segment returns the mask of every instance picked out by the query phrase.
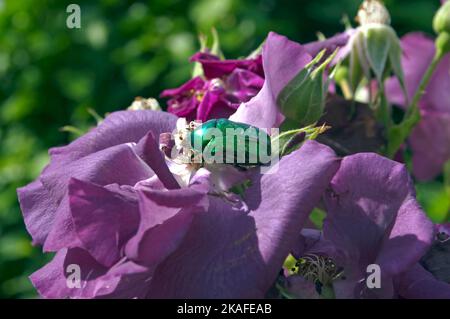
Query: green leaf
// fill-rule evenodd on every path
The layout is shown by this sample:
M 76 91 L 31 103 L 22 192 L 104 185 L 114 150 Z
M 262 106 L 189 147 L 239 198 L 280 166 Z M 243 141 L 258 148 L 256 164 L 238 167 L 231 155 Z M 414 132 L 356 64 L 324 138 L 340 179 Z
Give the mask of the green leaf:
M 401 146 L 405 141 L 410 134 L 412 130 L 415 126 L 420 120 L 421 116 L 419 111 L 416 107 L 402 122 L 389 128 L 388 133 L 388 144 L 386 154 L 389 158 L 393 158 Z

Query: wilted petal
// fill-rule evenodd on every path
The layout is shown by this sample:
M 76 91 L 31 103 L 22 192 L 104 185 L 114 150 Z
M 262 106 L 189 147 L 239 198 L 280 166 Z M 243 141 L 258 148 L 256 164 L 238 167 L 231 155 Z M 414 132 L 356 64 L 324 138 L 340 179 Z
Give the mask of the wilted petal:
M 366 104 L 356 102 L 347 100 L 338 96 L 330 96 L 327 101 L 324 113 L 317 125 L 326 125 L 332 127 L 318 136 L 317 141 L 333 148 L 338 155 L 344 156 L 364 152 L 376 152 L 380 150 L 385 143 L 383 127 L 377 120 L 373 110 Z
M 437 225 L 436 229 L 437 233 L 443 233 L 450 237 L 450 222 L 448 222 L 444 224 Z

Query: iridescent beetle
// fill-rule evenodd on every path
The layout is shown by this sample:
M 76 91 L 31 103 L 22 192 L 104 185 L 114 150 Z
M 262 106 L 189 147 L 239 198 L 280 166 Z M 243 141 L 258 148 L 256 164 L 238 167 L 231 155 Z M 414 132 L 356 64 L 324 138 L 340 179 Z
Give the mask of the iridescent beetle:
M 270 165 L 270 160 L 272 153 L 270 136 L 266 133 L 258 128 L 247 124 L 239 123 L 226 119 L 212 119 L 191 129 L 189 136 L 190 147 L 194 154 L 203 161 L 207 163 L 212 157 L 218 162 L 229 164 L 242 169 L 250 167 Z

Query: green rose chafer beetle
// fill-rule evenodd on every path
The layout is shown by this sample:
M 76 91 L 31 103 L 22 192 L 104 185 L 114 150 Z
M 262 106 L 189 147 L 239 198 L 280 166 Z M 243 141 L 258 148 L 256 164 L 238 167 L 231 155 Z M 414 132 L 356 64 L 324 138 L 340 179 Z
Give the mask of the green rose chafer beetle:
M 267 133 L 260 129 L 250 125 L 236 122 L 226 119 L 213 119 L 199 125 L 192 127 L 188 136 L 191 149 L 195 158 L 207 163 L 221 163 L 230 164 L 239 168 L 244 168 L 270 165 L 272 152 L 271 145 L 271 138 Z

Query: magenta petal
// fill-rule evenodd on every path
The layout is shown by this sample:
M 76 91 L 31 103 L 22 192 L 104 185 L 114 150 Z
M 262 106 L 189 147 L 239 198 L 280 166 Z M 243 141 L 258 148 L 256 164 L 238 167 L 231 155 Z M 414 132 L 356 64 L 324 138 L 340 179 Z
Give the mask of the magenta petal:
M 311 57 L 305 48 L 299 44 L 291 41 L 285 37 L 271 32 L 265 42 L 262 53 L 264 70 L 266 79 L 263 87 L 259 93 L 253 99 L 246 103 L 241 104 L 237 111 L 229 118 L 234 121 L 245 123 L 262 128 L 268 129 L 278 127 L 284 119 L 283 115 L 279 111 L 276 102 L 279 93 L 297 74 L 305 65 L 311 61 Z
M 227 103 L 223 98 L 224 94 L 224 89 L 220 87 L 216 88 L 210 82 L 209 84 L 210 88 L 206 92 L 201 102 L 198 107 L 197 112 L 196 119 L 205 122 L 209 119 L 214 118 L 211 115 L 213 112 L 217 114 L 223 114 L 223 117 L 227 117 L 234 111 Z M 221 117 L 214 117 L 219 118 Z
M 332 150 L 315 142 L 307 142 L 301 149 L 282 159 L 279 164 L 279 171 L 262 175 L 246 193 L 245 199 L 249 210 L 234 207 L 222 199 L 210 196 L 208 210 L 196 213 L 189 230 L 178 249 L 157 267 L 150 288 L 150 297 L 161 298 L 262 298 L 279 273 L 285 258 L 294 245 L 309 213 L 318 202 L 339 164 Z
M 259 58 L 252 59 L 230 60 L 221 60 L 216 56 L 208 53 L 202 52 L 197 52 L 191 59 L 191 61 L 195 61 L 202 64 L 203 70 L 205 75 L 207 79 L 221 78 L 226 75 L 228 75 L 238 68 L 241 69 L 252 71 L 256 73 L 260 67 L 260 62 Z
M 167 89 L 162 92 L 160 96 L 163 97 L 172 97 L 180 95 L 187 94 L 192 90 L 198 90 L 203 88 L 205 82 L 202 78 L 198 77 L 195 77 L 190 80 L 178 88 L 172 89 Z

